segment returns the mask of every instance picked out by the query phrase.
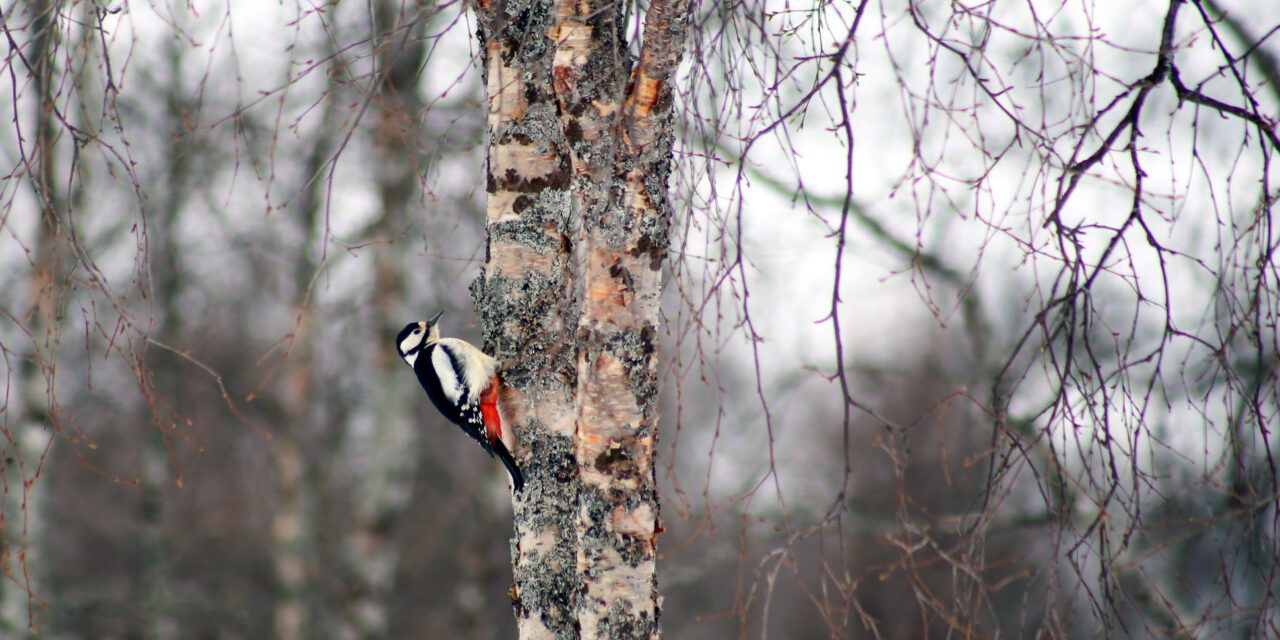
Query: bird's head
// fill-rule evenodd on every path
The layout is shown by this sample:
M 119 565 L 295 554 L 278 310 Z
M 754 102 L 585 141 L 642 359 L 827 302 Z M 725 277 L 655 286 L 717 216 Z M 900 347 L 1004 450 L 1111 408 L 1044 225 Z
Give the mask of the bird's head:
M 439 312 L 428 321 L 411 323 L 405 326 L 397 336 L 396 343 L 399 355 L 412 367 L 421 351 L 426 345 L 439 339 L 439 332 L 437 324 L 444 312 Z

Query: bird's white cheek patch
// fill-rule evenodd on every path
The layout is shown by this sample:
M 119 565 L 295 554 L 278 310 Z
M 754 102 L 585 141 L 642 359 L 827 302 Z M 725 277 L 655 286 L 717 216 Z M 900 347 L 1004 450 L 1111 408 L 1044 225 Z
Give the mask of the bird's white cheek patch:
M 399 351 L 403 354 L 409 354 L 410 350 L 411 350 L 418 346 L 421 341 L 420 335 L 411 334 L 399 343 Z M 405 355 L 406 360 L 411 356 Z M 416 352 L 412 355 L 416 358 Z

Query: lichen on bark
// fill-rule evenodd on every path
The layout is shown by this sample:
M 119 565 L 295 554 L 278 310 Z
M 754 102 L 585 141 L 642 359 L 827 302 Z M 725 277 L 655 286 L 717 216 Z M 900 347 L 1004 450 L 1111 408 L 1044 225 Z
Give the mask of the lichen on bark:
M 489 243 L 485 271 L 471 289 L 485 323 L 485 344 L 503 364 L 503 410 L 521 438 L 519 456 L 529 481 L 525 493 L 515 499 L 514 600 L 520 638 L 658 638 L 660 606 L 655 569 L 659 510 L 653 464 L 657 417 L 657 331 L 662 263 L 666 255 L 671 212 L 666 195 L 672 146 L 670 78 L 683 50 L 688 2 L 659 0 L 649 4 L 641 55 L 633 56 L 626 40 L 624 4 L 602 1 L 474 0 L 489 109 L 488 215 Z

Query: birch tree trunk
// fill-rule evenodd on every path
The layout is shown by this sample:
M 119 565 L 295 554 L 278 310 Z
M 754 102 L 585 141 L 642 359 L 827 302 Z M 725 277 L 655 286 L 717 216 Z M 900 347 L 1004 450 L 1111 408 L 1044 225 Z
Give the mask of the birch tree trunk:
M 59 190 L 59 130 L 55 116 L 58 57 L 65 35 L 57 22 L 55 2 L 40 0 L 27 6 L 31 33 L 24 59 L 34 98 L 25 101 L 11 118 L 22 120 L 34 133 L 34 142 L 18 139 L 23 175 L 41 210 L 35 245 L 30 251 L 34 260 L 30 290 L 31 311 L 24 328 L 30 342 L 24 345 L 25 355 L 18 360 L 16 381 L 20 395 L 17 412 L 0 410 L 0 465 L 3 498 L 0 502 L 0 570 L 14 578 L 0 588 L 0 630 L 36 629 L 36 588 L 27 564 L 39 552 L 26 542 L 39 534 L 43 507 L 40 491 L 33 491 L 35 478 L 47 449 L 48 438 L 56 437 L 60 412 L 54 393 L 57 360 L 69 297 L 69 282 L 75 259 L 70 233 L 69 198 L 74 196 Z M 5 383 L 5 398 L 9 396 L 9 380 Z
M 416 431 L 397 400 L 413 389 L 402 384 L 376 385 L 371 391 L 375 416 L 369 433 L 350 437 L 345 447 L 376 463 L 364 465 L 356 479 L 350 530 L 345 532 L 342 559 L 355 588 L 348 588 L 350 613 L 344 616 L 342 633 L 351 638 L 386 638 L 391 627 L 391 599 L 395 589 L 396 567 L 400 559 L 394 527 L 385 526 L 406 508 L 412 495 L 412 477 L 419 445 Z M 418 195 L 418 175 L 424 161 L 418 128 L 411 125 L 423 107 L 417 92 L 419 68 L 424 64 L 425 41 L 417 34 L 435 8 L 425 3 L 407 5 L 397 0 L 380 0 L 373 6 L 376 31 L 381 41 L 377 48 L 377 72 L 381 78 L 372 140 L 378 165 L 375 176 L 382 213 L 367 232 L 374 238 L 392 237 L 392 229 L 405 223 Z M 395 305 L 405 297 L 404 271 L 398 268 L 405 243 L 387 243 L 374 252 L 372 295 L 375 316 L 387 324 L 379 327 L 378 335 L 395 334 L 401 310 Z M 403 366 L 393 354 L 379 350 L 378 376 L 398 375 Z
M 489 110 L 488 203 L 489 254 L 485 272 L 473 292 L 484 316 L 488 343 L 504 366 L 504 378 L 511 391 L 502 406 L 522 440 L 521 461 L 530 482 L 515 508 L 515 606 L 520 638 L 658 638 L 660 602 L 656 584 L 656 535 L 659 510 L 652 459 L 656 426 L 658 304 L 671 215 L 666 195 L 672 148 L 671 77 L 683 50 L 689 4 L 680 0 L 652 2 L 646 15 L 643 47 L 637 64 L 626 40 L 624 4 L 600 1 L 518 3 L 481 0 L 473 4 L 479 23 Z

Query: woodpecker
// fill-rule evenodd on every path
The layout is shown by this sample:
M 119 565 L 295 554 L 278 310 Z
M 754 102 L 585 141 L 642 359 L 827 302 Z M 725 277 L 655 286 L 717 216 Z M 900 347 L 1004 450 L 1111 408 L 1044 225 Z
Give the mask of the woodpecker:
M 503 427 L 497 407 L 498 392 L 500 384 L 497 361 L 468 342 L 454 338 L 440 338 L 437 322 L 444 312 L 440 312 L 426 322 L 410 323 L 399 332 L 396 343 L 399 355 L 414 371 L 421 385 L 438 410 L 447 418 L 480 444 L 486 452 L 499 458 L 509 472 L 515 493 L 520 492 L 524 484 L 523 476 L 503 439 Z

